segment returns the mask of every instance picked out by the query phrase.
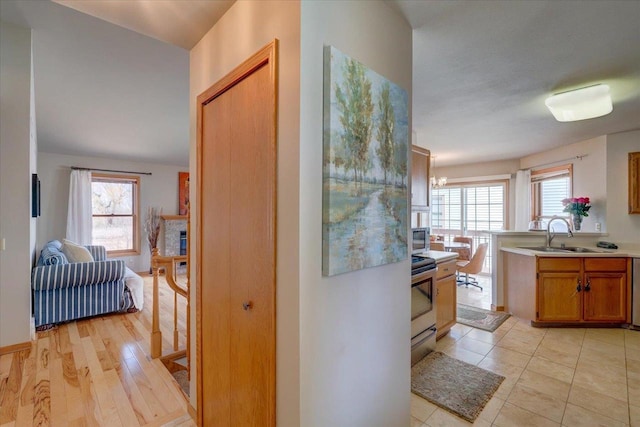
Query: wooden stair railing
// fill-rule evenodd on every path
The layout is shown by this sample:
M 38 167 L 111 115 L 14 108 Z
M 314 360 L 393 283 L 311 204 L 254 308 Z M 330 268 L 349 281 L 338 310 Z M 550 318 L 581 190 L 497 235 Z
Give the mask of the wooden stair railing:
M 178 256 L 162 256 L 158 255 L 158 249 L 154 247 L 151 260 L 153 276 L 153 296 L 152 319 L 151 350 L 151 358 L 175 359 L 186 356 L 188 364 L 189 358 L 189 338 L 190 318 L 189 295 L 189 282 L 187 277 L 187 288 L 183 287 L 177 284 L 176 279 L 176 265 L 179 263 L 187 263 L 188 270 L 188 256 L 184 255 Z M 164 270 L 166 282 L 174 292 L 174 318 L 173 347 L 174 353 L 163 357 L 162 354 L 162 334 L 159 324 L 159 275 L 161 270 Z M 186 350 L 178 351 L 178 338 L 179 336 L 177 327 L 178 319 L 177 295 L 179 294 L 186 299 L 187 336 L 186 345 Z

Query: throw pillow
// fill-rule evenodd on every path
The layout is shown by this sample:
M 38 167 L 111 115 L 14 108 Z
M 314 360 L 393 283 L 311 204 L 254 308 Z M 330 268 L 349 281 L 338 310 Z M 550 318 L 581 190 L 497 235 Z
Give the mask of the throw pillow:
M 38 263 L 39 266 L 46 265 L 52 265 L 67 264 L 68 261 L 65 255 L 61 251 L 57 249 L 52 245 L 47 245 L 42 249 Z
M 62 245 L 61 250 L 65 255 L 70 263 L 83 262 L 94 262 L 94 259 L 88 249 L 83 246 L 77 244 L 68 240 L 64 239 Z

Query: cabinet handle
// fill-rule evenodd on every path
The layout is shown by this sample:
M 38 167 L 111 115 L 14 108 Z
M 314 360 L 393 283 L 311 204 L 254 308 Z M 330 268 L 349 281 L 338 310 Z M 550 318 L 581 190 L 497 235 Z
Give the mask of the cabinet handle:
M 591 287 L 590 279 L 587 279 L 587 282 L 584 288 L 585 291 L 590 291 Z
M 253 303 L 250 301 L 246 302 L 245 301 L 242 305 L 243 309 L 246 311 L 252 308 L 253 307 Z
M 578 278 L 578 282 L 577 286 L 576 291 L 579 292 L 582 290 L 581 284 L 581 280 L 579 279 Z

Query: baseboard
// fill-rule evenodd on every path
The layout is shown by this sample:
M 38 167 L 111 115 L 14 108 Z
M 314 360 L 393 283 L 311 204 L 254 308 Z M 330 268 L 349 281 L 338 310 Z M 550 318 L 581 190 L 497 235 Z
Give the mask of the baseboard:
M 503 312 L 505 311 L 505 307 L 503 306 L 497 306 L 492 304 L 491 306 L 491 310 L 494 311 L 499 312 Z
M 0 356 L 20 351 L 27 350 L 31 348 L 31 342 L 22 342 L 24 343 L 20 343 L 7 346 L 3 347 L 0 347 Z

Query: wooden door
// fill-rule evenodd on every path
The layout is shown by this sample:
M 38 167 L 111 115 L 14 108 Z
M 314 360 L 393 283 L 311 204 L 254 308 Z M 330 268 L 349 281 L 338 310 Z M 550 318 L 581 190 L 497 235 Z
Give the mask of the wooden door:
M 197 350 L 198 382 L 198 421 L 200 426 L 275 426 L 275 324 L 276 210 L 276 171 L 277 41 L 274 41 L 198 97 L 198 194 L 197 213 L 198 229 L 197 252 Z
M 628 176 L 629 180 L 628 184 L 629 202 L 629 214 L 640 214 L 640 152 L 633 152 L 628 154 L 629 159 L 628 172 Z
M 436 305 L 436 320 L 437 336 L 440 337 L 447 333 L 456 322 L 457 305 L 456 298 L 456 275 L 451 275 L 438 280 L 436 284 L 437 288 Z
M 582 294 L 584 290 L 580 272 L 563 272 L 561 273 L 539 273 L 538 286 L 538 313 L 537 320 L 542 321 L 578 321 L 582 320 Z
M 623 322 L 626 320 L 626 304 L 627 282 L 626 274 L 619 272 L 590 272 L 585 275 L 584 312 L 584 320 L 606 322 L 604 321 Z

